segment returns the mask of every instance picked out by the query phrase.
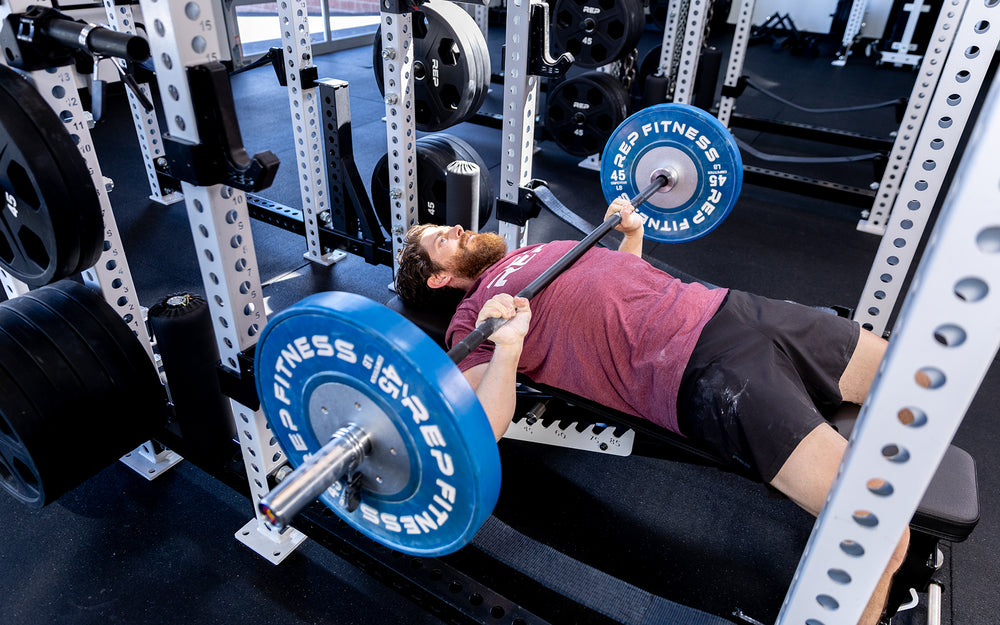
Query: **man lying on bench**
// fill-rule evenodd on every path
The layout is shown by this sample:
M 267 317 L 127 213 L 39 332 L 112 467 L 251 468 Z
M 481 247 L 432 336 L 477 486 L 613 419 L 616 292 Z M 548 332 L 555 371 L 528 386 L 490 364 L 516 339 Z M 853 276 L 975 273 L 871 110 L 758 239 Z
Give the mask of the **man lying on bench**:
M 458 365 L 476 392 L 499 440 L 514 417 L 517 373 L 635 416 L 701 442 L 734 466 L 758 476 L 812 514 L 819 514 L 846 448 L 846 440 L 824 419 L 844 402 L 863 403 L 886 348 L 886 342 L 852 321 L 808 307 L 733 290 L 685 283 L 642 260 L 643 223 L 628 200 L 615 200 L 604 218 L 620 211 L 624 238 L 617 251 L 593 247 L 530 301 L 513 297 L 577 242 L 557 241 L 524 247 L 507 254 L 505 240 L 495 233 L 469 233 L 460 226 L 417 225 L 407 233 L 396 278 L 396 292 L 406 304 L 420 308 L 438 307 L 461 298 L 447 331 L 447 344 L 452 347 L 489 316 L 511 319 Z M 907 528 L 859 623 L 875 625 L 881 617 L 892 575 L 903 561 L 910 536 Z

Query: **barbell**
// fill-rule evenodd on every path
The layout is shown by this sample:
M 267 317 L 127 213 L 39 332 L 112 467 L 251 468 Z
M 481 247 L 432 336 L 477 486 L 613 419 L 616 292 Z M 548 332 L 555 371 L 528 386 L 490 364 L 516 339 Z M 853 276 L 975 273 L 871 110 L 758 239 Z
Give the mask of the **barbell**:
M 499 453 L 488 418 L 475 393 L 456 365 L 507 321 L 495 317 L 484 322 L 447 353 L 411 322 L 383 305 L 353 293 L 329 292 L 312 295 L 274 316 L 261 333 L 255 355 L 256 383 L 261 405 L 276 439 L 294 469 L 258 503 L 260 511 L 272 525 L 283 529 L 302 508 L 318 498 L 356 530 L 389 547 L 411 555 L 436 556 L 454 552 L 469 542 L 496 506 L 501 480 Z M 743 168 L 734 139 L 713 117 L 685 105 L 663 104 L 638 112 L 620 125 L 604 150 L 601 176 L 606 198 L 630 197 L 654 238 L 668 235 L 686 240 L 707 234 L 729 213 L 739 193 Z M 517 295 L 530 299 L 621 222 L 617 213 L 608 218 Z

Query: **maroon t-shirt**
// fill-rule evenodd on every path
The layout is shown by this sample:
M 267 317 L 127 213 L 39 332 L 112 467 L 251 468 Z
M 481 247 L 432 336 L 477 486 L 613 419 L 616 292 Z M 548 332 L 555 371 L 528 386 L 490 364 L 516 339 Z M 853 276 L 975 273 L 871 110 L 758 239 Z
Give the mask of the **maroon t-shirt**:
M 647 419 L 677 433 L 677 396 L 682 374 L 703 328 L 721 304 L 727 289 L 709 289 L 699 284 L 687 284 L 659 270 L 634 255 L 603 248 L 592 248 L 531 300 L 532 317 L 517 370 L 537 382 L 565 390 L 614 409 Z M 458 308 L 447 330 L 447 344 L 452 347 L 474 329 L 477 316 L 485 302 L 498 293 L 517 294 L 572 247 L 575 241 L 558 241 L 521 248 L 505 256 L 478 279 Z M 490 360 L 494 346 L 488 340 L 458 365 L 464 371 Z

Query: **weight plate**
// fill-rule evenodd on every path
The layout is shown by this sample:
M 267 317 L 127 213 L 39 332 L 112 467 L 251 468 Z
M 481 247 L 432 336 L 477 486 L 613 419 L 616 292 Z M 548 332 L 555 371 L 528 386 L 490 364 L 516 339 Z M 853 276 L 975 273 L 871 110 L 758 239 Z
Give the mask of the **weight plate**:
M 71 443 L 80 444 L 77 430 L 66 432 L 80 416 L 77 405 L 79 397 L 71 387 L 60 393 L 41 367 L 45 365 L 56 367 L 62 364 L 49 355 L 32 353 L 30 344 L 26 348 L 4 331 L 0 329 L 0 366 L 12 380 L 16 379 L 22 395 L 13 392 L 1 400 L 5 417 L 21 443 L 20 452 L 15 454 L 20 462 L 18 474 L 27 482 L 33 484 L 27 499 L 19 488 L 8 489 L 14 496 L 32 507 L 43 507 L 91 475 L 75 477 L 81 473 L 75 461 L 69 461 L 74 455 Z M 43 365 L 39 364 L 37 357 L 43 358 Z M 23 403 L 25 398 L 30 404 Z
M 165 421 L 166 403 L 159 377 L 137 339 L 96 292 L 71 281 L 61 281 L 0 304 L 0 367 L 6 376 L 4 385 L 19 392 L 0 396 L 0 410 L 5 414 L 6 425 L 20 445 L 6 447 L 16 458 L 8 458 L 7 490 L 29 505 L 43 506 L 115 461 L 119 457 L 150 438 Z M 143 354 L 144 363 L 126 358 L 130 342 Z M 97 322 L 103 316 L 113 324 Z
M 624 121 L 628 113 L 628 94 L 616 78 L 604 72 L 592 71 L 560 82 L 549 94 L 546 103 L 546 129 L 553 140 L 564 150 L 571 155 L 583 157 L 599 153 L 617 126 Z
M 645 224 L 645 238 L 658 242 L 679 243 L 699 238 L 717 227 L 728 215 L 738 199 L 743 177 L 742 159 L 734 138 L 716 118 L 695 107 L 672 103 L 650 106 L 630 116 L 613 133 L 603 151 L 601 162 L 601 184 L 608 203 L 619 197 L 633 198 L 661 172 L 671 173 L 674 178 L 672 188 L 663 188 L 637 209 Z
M 387 307 L 352 293 L 330 292 L 313 295 L 274 316 L 263 331 L 256 349 L 256 382 L 263 409 L 277 440 L 293 467 L 321 448 L 341 423 L 357 422 L 372 433 L 372 467 L 365 468 L 360 506 L 351 514 L 338 504 L 342 480 L 319 496 L 322 502 L 360 532 L 396 550 L 412 555 L 433 556 L 451 553 L 469 542 L 495 506 L 500 486 L 499 455 L 489 422 L 473 390 L 447 355 L 416 326 Z M 392 484 L 378 489 L 370 488 L 374 473 L 382 469 L 394 471 L 386 480 Z
M 456 160 L 470 160 L 480 166 L 480 189 L 479 224 L 475 227 L 469 224 L 461 224 L 466 228 L 477 230 L 483 228 L 491 216 L 494 204 L 495 192 L 489 170 L 483 160 L 469 144 L 456 137 L 443 134 L 437 134 L 419 138 L 415 145 L 417 165 L 417 222 L 441 225 L 447 225 L 447 190 L 446 177 L 448 164 Z M 390 189 L 401 184 L 395 179 L 390 185 L 388 155 L 384 155 L 374 168 L 371 182 L 373 206 L 380 221 L 387 230 L 392 223 Z
M 569 52 L 573 55 L 576 65 L 586 68 L 597 68 L 620 59 L 633 50 L 641 37 L 645 26 L 645 9 L 643 3 L 637 0 L 556 0 L 550 30 L 554 54 Z
M 63 123 L 33 87 L 16 72 L 0 64 L 0 184 L 5 200 L 0 213 L 0 265 L 14 277 L 35 288 L 79 272 L 95 264 L 103 248 L 103 221 L 100 203 L 87 165 Z
M 54 292 L 49 297 L 72 325 L 79 328 L 90 327 L 95 323 L 107 338 L 91 345 L 99 345 L 107 341 L 108 349 L 116 348 L 125 359 L 125 365 L 110 372 L 113 380 L 125 379 L 128 388 L 135 388 L 137 396 L 146 398 L 146 403 L 156 402 L 165 396 L 160 379 L 145 348 L 119 313 L 125 312 L 125 318 L 133 314 L 120 308 L 115 310 L 98 291 L 68 280 L 50 286 Z M 158 407 L 157 414 L 163 414 L 163 408 L 154 403 Z M 118 303 L 124 305 L 125 299 Z
M 0 366 L 0 392 L 3 398 L 0 402 L 0 486 L 20 501 L 32 507 L 41 507 L 43 503 L 42 481 L 33 459 L 22 438 L 25 428 L 39 422 L 37 414 L 25 395 L 4 369 Z
M 414 111 L 415 126 L 418 130 L 429 132 L 439 131 L 465 121 L 477 112 L 482 105 L 489 91 L 491 75 L 489 48 L 481 31 L 475 21 L 464 9 L 444 0 L 431 0 L 412 12 L 413 35 L 412 64 Z M 381 26 L 376 32 L 373 47 L 373 68 L 380 93 L 385 94 L 382 49 Z

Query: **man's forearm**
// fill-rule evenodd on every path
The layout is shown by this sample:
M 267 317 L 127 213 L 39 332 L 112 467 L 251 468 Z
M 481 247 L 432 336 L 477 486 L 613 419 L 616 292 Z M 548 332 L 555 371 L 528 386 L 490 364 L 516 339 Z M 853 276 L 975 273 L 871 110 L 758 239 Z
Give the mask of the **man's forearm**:
M 497 345 L 492 358 L 476 390 L 477 395 L 490 421 L 496 441 L 503 436 L 513 417 L 516 405 L 516 382 L 517 366 L 521 351 L 521 346 Z
M 643 228 L 641 227 L 636 231 L 626 234 L 623 238 L 618 250 L 636 255 L 640 258 L 642 258 L 643 235 L 644 235 Z

